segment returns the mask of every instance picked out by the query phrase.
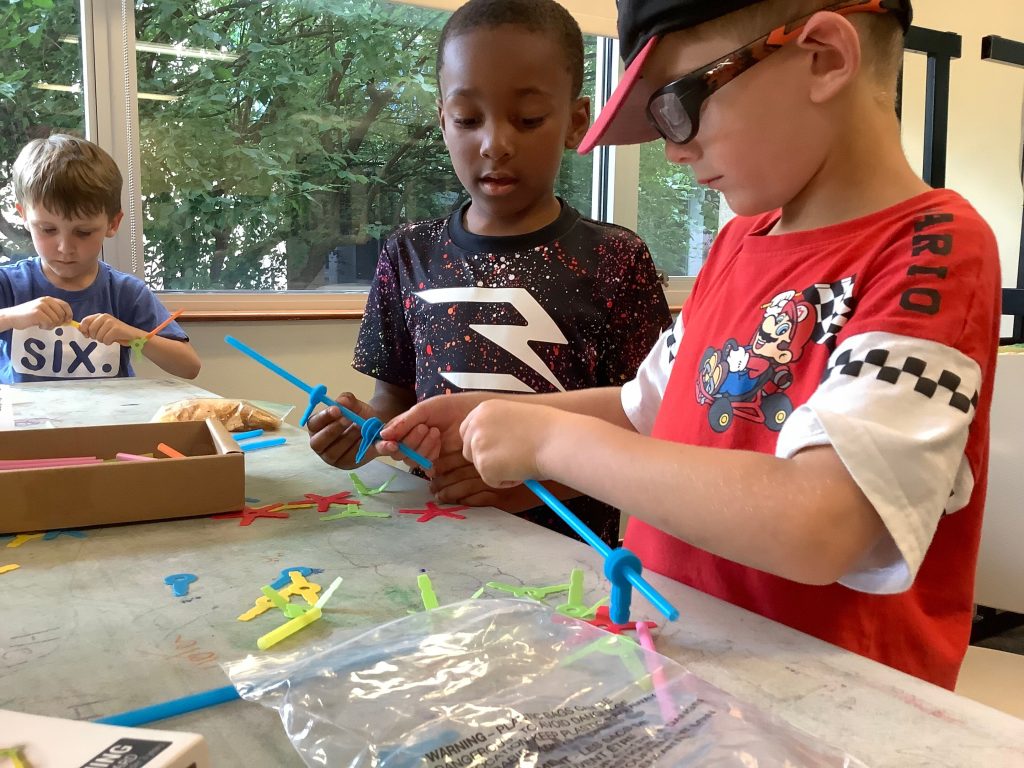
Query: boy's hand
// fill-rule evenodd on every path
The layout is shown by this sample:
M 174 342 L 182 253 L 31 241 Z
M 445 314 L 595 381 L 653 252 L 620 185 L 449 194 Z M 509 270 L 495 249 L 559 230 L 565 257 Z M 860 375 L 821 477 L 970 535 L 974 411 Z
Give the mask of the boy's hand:
M 24 330 L 34 327 L 38 327 L 44 330 L 50 330 L 73 321 L 73 314 L 70 306 L 67 302 L 51 296 L 44 296 L 37 299 L 9 308 L 5 313 L 11 322 L 11 328 L 15 330 Z
M 307 429 L 310 435 L 310 447 L 329 465 L 344 469 L 351 469 L 357 466 L 356 457 L 361 440 L 360 428 L 354 423 L 344 416 L 338 407 L 333 406 L 312 414 L 307 423 Z M 366 419 L 377 415 L 371 406 L 359 400 L 352 393 L 345 393 L 336 398 L 336 402 L 353 412 L 362 418 Z M 375 458 L 377 454 L 372 447 L 365 456 L 367 460 Z
M 91 315 L 83 319 L 80 323 L 79 329 L 84 336 L 103 344 L 115 344 L 128 345 L 134 339 L 145 336 L 146 332 L 131 326 L 106 313 L 100 313 Z
M 460 452 L 441 456 L 434 463 L 434 469 L 431 476 L 430 490 L 439 501 L 452 504 L 462 504 L 478 507 L 492 506 L 501 507 L 501 492 L 485 484 L 474 465 L 466 460 Z
M 542 479 L 538 464 L 538 453 L 568 414 L 555 408 L 511 401 L 493 400 L 481 404 L 470 413 L 460 427 L 464 457 L 475 465 L 485 483 L 494 488 L 510 488 L 529 478 Z
M 453 453 L 462 454 L 462 439 L 459 433 L 460 426 L 468 414 L 478 405 L 494 395 L 473 392 L 433 397 L 419 403 L 389 422 L 381 432 L 381 441 L 377 443 L 377 449 L 380 454 L 403 460 L 405 455 L 399 452 L 397 443 L 401 442 L 420 453 L 433 462 L 441 455 Z M 416 441 L 422 443 L 423 450 L 417 447 Z M 411 466 L 415 463 L 406 460 Z

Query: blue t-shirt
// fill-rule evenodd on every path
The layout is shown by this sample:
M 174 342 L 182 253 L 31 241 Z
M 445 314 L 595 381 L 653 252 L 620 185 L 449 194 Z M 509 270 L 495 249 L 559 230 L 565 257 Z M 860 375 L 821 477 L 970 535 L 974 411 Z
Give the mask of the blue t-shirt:
M 0 383 L 11 383 L 134 376 L 128 346 L 104 345 L 86 337 L 74 326 L 66 325 L 49 331 L 36 327 L 23 330 L 8 330 L 0 334 Z M 56 287 L 44 276 L 38 258 L 30 258 L 0 267 L 0 308 L 6 309 L 45 296 L 61 299 L 71 306 L 74 319 L 79 321 L 90 315 L 106 312 L 127 324 L 143 330 L 153 329 L 168 317 L 169 313 L 141 279 L 114 269 L 101 261 L 95 281 L 84 290 L 70 291 Z M 188 337 L 175 321 L 160 332 L 162 336 L 187 342 Z

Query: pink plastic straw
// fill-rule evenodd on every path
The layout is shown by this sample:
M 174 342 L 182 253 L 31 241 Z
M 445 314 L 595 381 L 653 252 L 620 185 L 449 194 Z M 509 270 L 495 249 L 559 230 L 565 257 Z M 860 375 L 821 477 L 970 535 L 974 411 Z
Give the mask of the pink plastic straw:
M 116 459 L 123 461 L 156 461 L 157 459 L 153 457 L 149 457 L 130 453 L 118 452 L 116 455 Z
M 667 685 L 663 667 L 658 661 L 645 654 L 645 662 L 651 675 L 655 692 L 659 705 L 664 723 L 667 724 L 676 717 L 677 709 L 666 689 Z M 657 653 L 651 633 L 645 622 L 637 621 L 635 627 L 639 642 L 642 648 L 653 653 Z
M 101 463 L 103 461 L 96 457 L 56 457 L 58 458 L 11 460 L 0 460 L 0 470 L 15 470 L 28 469 L 51 468 Z

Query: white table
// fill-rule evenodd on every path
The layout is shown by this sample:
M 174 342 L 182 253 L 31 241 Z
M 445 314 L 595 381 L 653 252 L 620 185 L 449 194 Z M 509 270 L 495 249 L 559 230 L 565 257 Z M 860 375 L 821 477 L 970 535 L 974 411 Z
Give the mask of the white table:
M 0 708 L 71 718 L 94 718 L 227 684 L 218 663 L 255 652 L 255 638 L 279 622 L 276 618 L 246 623 L 235 620 L 281 568 L 303 565 L 325 569 L 316 579 L 325 587 L 337 574 L 345 578 L 337 608 L 287 643 L 323 642 L 335 628 L 351 629 L 389 620 L 421 607 L 415 579 L 421 568 L 428 568 L 441 603 L 464 599 L 488 580 L 536 585 L 563 583 L 572 567 L 584 567 L 589 599 L 607 594 L 599 556 L 587 547 L 498 511 L 470 510 L 466 521 L 443 519 L 420 525 L 411 515 L 322 522 L 314 510 L 297 510 L 289 520 L 258 519 L 249 527 L 208 518 L 88 530 L 86 539 L 33 540 L 16 549 L 0 547 L 0 565 L 17 562 L 22 568 L 0 576 Z M 950 766 L 1024 766 L 1024 721 L 1018 720 L 650 573 L 647 578 L 682 611 L 682 618 L 656 634 L 658 648 L 710 682 L 877 767 Z M 55 426 L 148 421 L 159 405 L 187 396 L 209 394 L 183 382 L 133 379 L 92 383 L 18 385 L 0 394 L 16 425 L 49 420 Z M 153 725 L 205 734 L 217 766 L 300 765 L 273 712 L 254 705 L 235 702 Z M 352 489 L 347 474 L 326 466 L 310 451 L 303 431 L 286 426 L 287 445 L 246 455 L 247 495 L 268 503 Z M 401 472 L 390 492 L 362 502 L 373 511 L 423 506 L 429 495 L 423 481 Z M 198 574 L 187 599 L 174 599 L 162 578 L 178 571 Z M 398 472 L 378 462 L 359 471 L 368 484 L 379 483 Z M 634 618 L 661 619 L 641 596 L 634 597 Z M 16 439 L 17 432 L 6 431 L 0 440 Z

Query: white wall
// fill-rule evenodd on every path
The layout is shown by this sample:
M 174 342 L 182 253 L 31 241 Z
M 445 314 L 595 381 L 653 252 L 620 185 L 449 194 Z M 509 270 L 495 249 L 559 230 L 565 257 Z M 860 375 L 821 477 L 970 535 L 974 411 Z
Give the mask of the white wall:
M 1024 42 L 1024 16 L 1020 0 L 990 0 L 966 6 L 961 0 L 917 0 L 915 24 L 963 35 L 963 57 L 952 64 L 947 185 L 963 193 L 992 225 L 999 240 L 1004 285 L 1015 285 L 1023 192 L 1019 174 L 1024 70 L 980 60 L 981 37 L 992 33 Z M 333 393 L 349 390 L 366 398 L 372 390 L 372 381 L 349 368 L 358 326 L 356 321 L 266 321 L 242 323 L 193 322 L 185 324 L 205 364 L 197 384 L 220 394 L 284 402 L 300 402 L 293 387 L 256 367 L 223 342 L 224 334 L 234 334 L 311 383 L 325 383 Z M 904 92 L 905 145 L 910 159 L 920 167 L 925 57 L 911 54 L 907 58 Z M 564 2 L 587 15 L 588 31 L 609 33 L 613 0 Z M 145 361 L 140 367 L 140 376 L 157 376 L 161 373 Z M 454 7 L 459 0 L 422 0 L 421 4 Z

